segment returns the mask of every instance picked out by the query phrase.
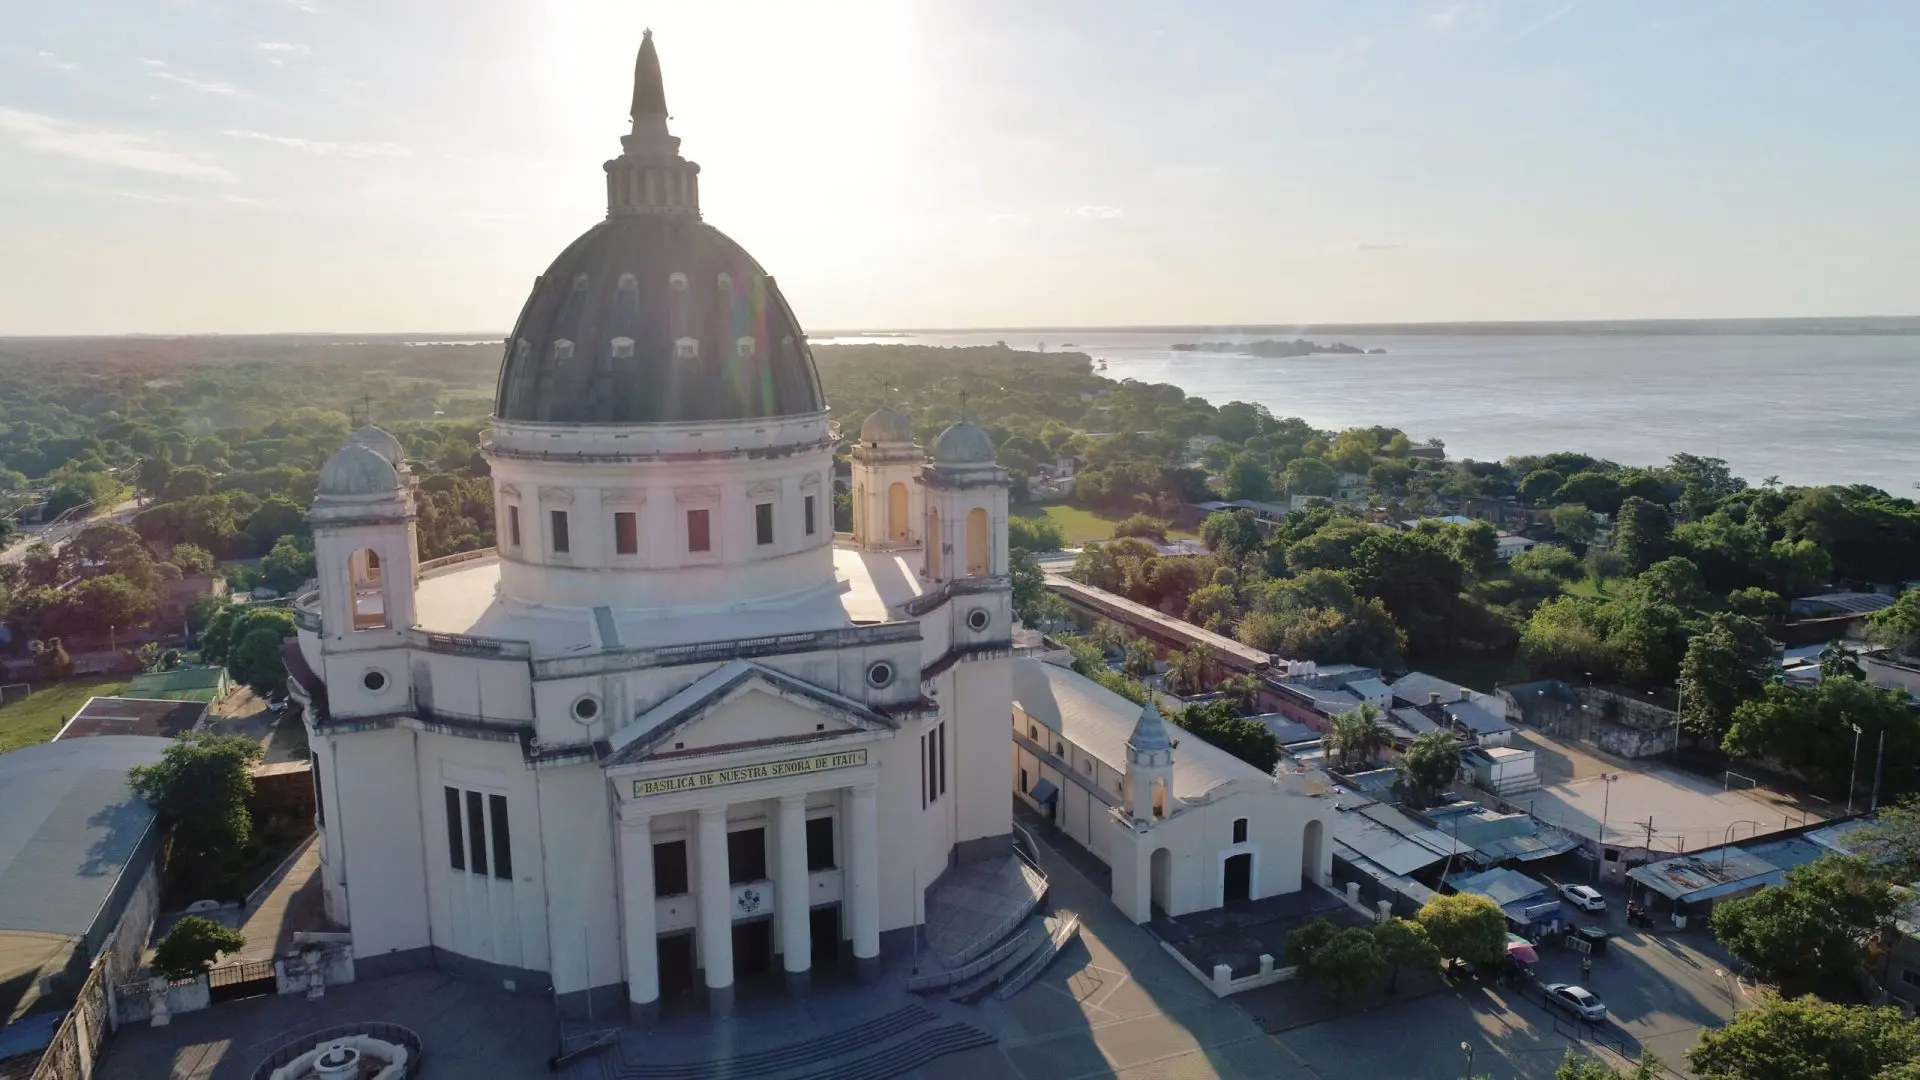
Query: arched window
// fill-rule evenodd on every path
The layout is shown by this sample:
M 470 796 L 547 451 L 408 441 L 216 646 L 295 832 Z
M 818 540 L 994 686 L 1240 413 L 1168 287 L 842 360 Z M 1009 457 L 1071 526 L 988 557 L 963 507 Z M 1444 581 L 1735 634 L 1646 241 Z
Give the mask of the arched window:
M 697 339 L 690 337 L 680 337 L 676 343 L 676 356 L 681 359 L 697 359 L 699 355 L 699 343 Z
M 377 553 L 368 547 L 352 552 L 348 561 L 348 573 L 354 630 L 360 630 L 388 628 L 389 624 L 386 608 L 386 598 L 381 564 Z
M 565 339 L 557 339 L 552 346 L 552 358 L 557 361 L 571 360 L 574 354 L 574 343 Z
M 589 286 L 589 277 L 585 272 L 575 274 L 572 284 L 573 291 L 578 292 L 583 292 L 587 290 Z
M 616 337 L 611 340 L 611 356 L 616 359 L 631 359 L 634 354 L 634 339 L 626 337 Z
M 1167 795 L 1165 780 L 1156 778 L 1153 783 L 1152 804 L 1153 817 L 1163 819 L 1166 815 L 1166 807 Z
M 909 534 L 908 511 L 908 493 L 906 485 L 900 482 L 895 482 L 889 487 L 888 534 L 889 539 L 896 542 L 906 541 Z
M 970 577 L 984 576 L 990 573 L 990 562 L 992 546 L 988 512 L 983 508 L 975 508 L 968 513 L 966 529 L 966 575 Z
M 618 290 L 625 292 L 630 292 L 637 291 L 637 277 L 631 273 L 622 273 L 619 277 L 617 283 Z
M 736 344 L 737 355 L 743 359 L 752 358 L 756 351 L 756 343 L 754 338 L 750 336 L 742 336 L 737 339 Z
M 730 274 L 724 271 L 718 274 L 717 282 L 720 291 L 730 295 L 733 287 L 733 280 Z

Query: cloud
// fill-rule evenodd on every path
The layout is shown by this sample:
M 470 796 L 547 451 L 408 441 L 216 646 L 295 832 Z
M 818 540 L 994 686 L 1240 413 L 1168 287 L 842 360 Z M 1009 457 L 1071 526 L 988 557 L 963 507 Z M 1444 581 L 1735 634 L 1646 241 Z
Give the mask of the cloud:
M 201 93 L 223 96 L 238 96 L 244 94 L 243 90 L 234 84 L 223 81 L 204 79 L 172 71 L 161 65 L 149 71 L 150 76 L 182 85 Z
M 1026 215 L 1009 212 L 997 212 L 988 214 L 986 220 L 992 223 L 1025 224 L 1031 219 Z
M 226 137 L 263 142 L 309 154 L 341 156 L 360 159 L 382 157 L 400 157 L 409 155 L 408 148 L 390 142 L 368 143 L 346 143 L 279 135 L 243 129 L 226 129 L 220 133 Z
M 1524 26 L 1505 40 L 1508 45 L 1527 37 L 1551 25 L 1581 6 L 1584 0 L 1569 0 L 1535 21 Z
M 123 191 L 119 193 L 122 198 L 135 201 L 159 204 L 179 204 L 188 201 L 184 196 L 168 194 Z
M 317 0 L 282 0 L 286 5 L 307 14 L 318 14 L 321 9 Z
M 263 206 L 271 204 L 271 200 L 237 194 L 223 193 L 220 197 L 221 201 L 237 205 L 254 206 Z
M 1125 213 L 1123 208 L 1111 206 L 1092 204 L 1083 204 L 1068 211 L 1071 215 L 1086 219 L 1095 219 L 1106 220 L 1122 218 Z
M 204 157 L 173 149 L 150 137 L 95 128 L 41 114 L 0 106 L 0 133 L 26 150 L 110 167 L 212 182 L 229 183 L 237 179 L 226 169 Z
M 274 66 L 283 66 L 289 57 L 304 56 L 309 55 L 311 51 L 309 47 L 303 44 L 273 41 L 258 42 L 256 47 L 264 56 L 266 62 Z
M 1405 244 L 1394 242 L 1359 242 L 1354 245 L 1355 250 L 1368 252 L 1404 249 Z
M 72 62 L 66 61 L 50 52 L 42 51 L 36 53 L 36 59 L 45 65 L 58 70 L 67 71 L 77 70 L 78 65 Z

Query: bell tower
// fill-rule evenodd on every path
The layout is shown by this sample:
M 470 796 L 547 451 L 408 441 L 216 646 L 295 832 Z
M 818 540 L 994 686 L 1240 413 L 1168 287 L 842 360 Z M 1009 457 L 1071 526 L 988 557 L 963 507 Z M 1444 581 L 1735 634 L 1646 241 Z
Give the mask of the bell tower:
M 1173 798 L 1173 746 L 1167 729 L 1155 705 L 1150 700 L 1144 707 L 1126 744 L 1126 805 L 1130 818 L 1137 826 L 1168 816 Z
M 923 491 L 915 476 L 923 459 L 923 450 L 916 444 L 910 419 L 898 412 L 885 408 L 870 415 L 861 426 L 858 445 L 850 452 L 853 502 L 853 534 L 856 544 L 864 551 L 886 551 L 917 546 L 925 536 Z
M 414 624 L 418 559 L 412 475 L 405 465 L 398 442 L 385 431 L 370 427 L 358 430 L 322 469 L 316 498 L 308 517 L 313 529 L 325 649 L 329 650 L 392 647 L 403 643 L 405 630 Z

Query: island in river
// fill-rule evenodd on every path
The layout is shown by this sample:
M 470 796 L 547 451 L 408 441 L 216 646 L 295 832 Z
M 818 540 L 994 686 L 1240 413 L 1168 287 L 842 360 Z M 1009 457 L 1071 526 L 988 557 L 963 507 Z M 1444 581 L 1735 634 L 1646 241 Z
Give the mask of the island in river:
M 1323 344 L 1297 338 L 1291 341 L 1268 339 L 1247 343 L 1232 342 L 1177 343 L 1172 345 L 1173 351 L 1188 352 L 1211 352 L 1241 354 L 1267 358 L 1283 358 L 1325 354 L 1385 354 L 1384 348 L 1364 349 L 1341 342 Z

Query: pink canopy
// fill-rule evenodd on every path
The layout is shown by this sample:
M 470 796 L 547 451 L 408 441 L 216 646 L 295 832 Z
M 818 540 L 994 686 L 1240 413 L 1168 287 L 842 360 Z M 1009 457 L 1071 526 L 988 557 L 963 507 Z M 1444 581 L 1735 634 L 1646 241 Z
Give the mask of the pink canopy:
M 1510 957 L 1517 962 L 1524 965 L 1530 965 L 1538 962 L 1539 957 L 1535 949 L 1530 945 L 1524 942 L 1508 942 L 1507 950 Z

